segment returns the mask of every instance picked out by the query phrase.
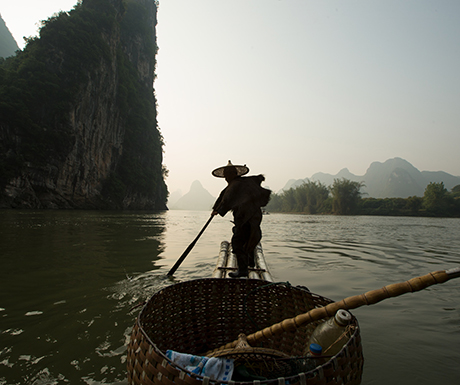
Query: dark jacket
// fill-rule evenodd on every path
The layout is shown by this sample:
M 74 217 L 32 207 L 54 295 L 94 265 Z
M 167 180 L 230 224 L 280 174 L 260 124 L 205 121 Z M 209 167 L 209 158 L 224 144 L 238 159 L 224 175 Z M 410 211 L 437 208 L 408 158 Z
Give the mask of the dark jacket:
M 271 191 L 262 187 L 261 184 L 265 179 L 263 175 L 245 177 L 241 176 L 234 179 L 220 194 L 213 208 L 219 215 L 224 216 L 228 211 L 232 210 L 233 212 L 235 224 L 239 225 L 247 222 L 255 213 L 260 212 L 260 208 L 266 206 L 269 202 Z

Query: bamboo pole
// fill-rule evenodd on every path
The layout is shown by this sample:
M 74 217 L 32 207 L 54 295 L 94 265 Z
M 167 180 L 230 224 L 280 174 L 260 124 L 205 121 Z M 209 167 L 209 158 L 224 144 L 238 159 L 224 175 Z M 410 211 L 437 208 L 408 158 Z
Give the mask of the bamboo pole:
M 208 220 L 203 227 L 199 233 L 189 246 L 187 248 L 176 262 L 175 264 L 170 270 L 167 274 L 167 276 L 172 276 L 174 273 L 185 259 L 193 248 L 202 234 L 205 230 L 213 218 L 215 216 L 211 214 L 210 218 Z
M 225 273 L 223 277 L 224 278 L 231 278 L 229 275 L 229 273 L 233 270 L 231 269 L 237 270 L 238 267 L 236 255 L 233 252 L 233 250 L 231 246 L 230 245 L 227 263 L 227 268 L 229 268 Z
M 264 256 L 262 246 L 259 242 L 255 250 L 255 254 L 256 264 L 260 269 L 265 270 L 264 272 L 260 272 L 260 274 L 261 278 L 267 281 L 272 282 L 273 282 L 273 279 L 268 269 Z
M 225 270 L 222 269 L 227 266 L 227 262 L 229 250 L 229 242 L 227 241 L 222 241 L 220 247 L 220 251 L 218 257 L 217 263 L 212 275 L 212 278 L 223 278 L 225 274 Z
M 380 289 L 373 290 L 362 294 L 349 297 L 337 302 L 331 303 L 323 307 L 313 309 L 308 312 L 299 315 L 293 318 L 286 319 L 271 326 L 247 336 L 247 340 L 250 345 L 265 339 L 282 334 L 284 332 L 293 332 L 298 328 L 321 319 L 334 316 L 338 309 L 351 310 L 366 305 L 371 305 L 388 298 L 396 297 L 409 292 L 416 292 L 424 289 L 432 285 L 446 282 L 450 279 L 460 277 L 460 268 L 455 268 L 445 271 L 437 271 L 399 283 L 387 285 Z M 225 349 L 230 349 L 235 347 L 238 341 L 233 341 L 214 350 L 208 354 Z

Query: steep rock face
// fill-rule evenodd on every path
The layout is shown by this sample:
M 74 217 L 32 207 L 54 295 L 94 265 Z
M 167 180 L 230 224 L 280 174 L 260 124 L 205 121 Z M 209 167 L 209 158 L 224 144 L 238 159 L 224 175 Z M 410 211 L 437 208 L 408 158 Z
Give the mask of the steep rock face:
M 21 172 L 8 180 L 4 188 L 1 206 L 24 208 L 108 208 L 139 209 L 166 209 L 167 191 L 163 176 L 161 136 L 157 128 L 155 102 L 153 92 L 156 46 L 156 21 L 157 3 L 150 0 L 86 0 L 80 6 L 90 8 L 81 18 L 99 14 L 103 16 L 101 23 L 109 26 L 90 32 L 100 40 L 98 53 L 88 62 L 82 61 L 78 70 L 70 75 L 65 73 L 70 61 L 69 50 L 58 43 L 48 44 L 45 65 L 64 79 L 71 77 L 76 78 L 75 73 L 82 77 L 72 98 L 64 123 L 58 123 L 52 128 L 59 132 L 66 132 L 62 144 L 58 144 L 59 156 L 48 154 L 45 162 L 28 161 L 24 163 Z M 0 117 L 0 136 L 8 151 L 16 157 L 26 155 L 21 145 L 25 135 L 13 127 L 10 122 L 2 123 Z M 65 23 L 74 16 L 71 12 L 70 16 L 61 15 L 55 23 Z M 47 25 L 41 31 L 41 39 L 46 38 Z M 89 68 L 81 74 L 81 69 L 87 62 Z M 139 100 L 133 100 L 132 95 L 142 95 Z M 148 115 L 139 120 L 136 115 Z M 140 104 L 145 105 L 142 111 L 138 109 Z M 85 49 L 77 54 L 85 56 Z

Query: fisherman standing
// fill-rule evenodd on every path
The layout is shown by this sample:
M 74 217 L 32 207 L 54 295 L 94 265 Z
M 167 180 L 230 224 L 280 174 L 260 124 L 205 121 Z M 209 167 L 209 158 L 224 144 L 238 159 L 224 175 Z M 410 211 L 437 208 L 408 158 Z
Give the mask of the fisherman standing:
M 234 221 L 233 234 L 231 242 L 233 251 L 237 258 L 238 264 L 238 271 L 229 273 L 229 276 L 235 278 L 248 276 L 248 266 L 253 268 L 255 264 L 254 257 L 255 249 L 262 237 L 260 226 L 262 219 L 262 213 L 261 208 L 268 204 L 270 197 L 271 191 L 262 187 L 261 184 L 266 178 L 262 175 L 242 177 L 249 172 L 248 167 L 239 165 L 233 165 L 229 159 L 228 164 L 212 171 L 212 176 L 223 178 L 227 181 L 228 185 L 220 194 L 213 207 L 212 215 L 220 215 L 223 217 L 230 209 L 233 213 Z

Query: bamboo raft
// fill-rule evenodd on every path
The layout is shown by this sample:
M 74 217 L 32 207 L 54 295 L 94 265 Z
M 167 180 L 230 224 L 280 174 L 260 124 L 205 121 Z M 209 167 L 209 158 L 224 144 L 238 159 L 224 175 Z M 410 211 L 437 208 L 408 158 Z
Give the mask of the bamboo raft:
M 299 364 L 304 358 L 307 344 L 312 331 L 324 320 L 320 319 L 258 343 L 252 337 L 256 332 L 303 313 L 332 304 L 333 300 L 311 293 L 306 287 L 294 287 L 287 283 L 275 283 L 267 267 L 261 245 L 256 248 L 254 269 L 250 269 L 249 279 L 227 279 L 228 273 L 237 268 L 235 257 L 228 242 L 224 241 L 221 245 L 217 263 L 211 278 L 188 281 L 172 285 L 154 294 L 141 310 L 133 329 L 127 353 L 128 384 L 203 385 L 223 383 L 231 385 L 246 384 L 308 385 L 361 384 L 363 358 L 359 325 L 355 316 L 350 324 L 349 338 L 342 350 L 325 363 L 312 370 L 299 370 Z M 212 357 L 230 357 L 262 372 L 265 380 L 241 381 L 217 381 L 195 374 L 171 361 L 166 355 L 167 349 Z M 249 346 L 241 336 L 247 335 L 251 341 Z
M 236 256 L 232 252 L 230 244 L 228 241 L 223 241 L 220 246 L 220 250 L 217 261 L 216 267 L 213 272 L 212 278 L 230 278 L 228 275 L 229 272 L 237 270 L 237 261 Z M 268 282 L 273 282 L 273 278 L 270 273 L 266 264 L 261 244 L 259 243 L 255 250 L 255 268 L 249 268 L 249 279 L 257 279 L 264 280 Z

